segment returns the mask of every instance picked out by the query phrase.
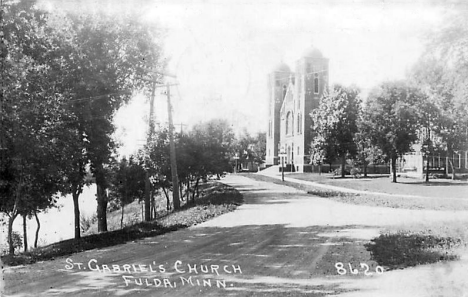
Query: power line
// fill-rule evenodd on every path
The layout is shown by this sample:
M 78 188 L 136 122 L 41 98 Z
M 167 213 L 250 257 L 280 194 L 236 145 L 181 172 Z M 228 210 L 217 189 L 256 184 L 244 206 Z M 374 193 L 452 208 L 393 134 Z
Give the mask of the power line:
M 93 100 L 100 99 L 110 96 L 119 95 L 123 95 L 132 94 L 132 91 L 128 90 L 123 90 L 123 91 L 112 93 L 110 93 L 102 95 L 90 97 L 86 97 L 75 99 L 70 99 L 65 102 L 66 103 L 68 104 L 69 103 L 81 102 Z

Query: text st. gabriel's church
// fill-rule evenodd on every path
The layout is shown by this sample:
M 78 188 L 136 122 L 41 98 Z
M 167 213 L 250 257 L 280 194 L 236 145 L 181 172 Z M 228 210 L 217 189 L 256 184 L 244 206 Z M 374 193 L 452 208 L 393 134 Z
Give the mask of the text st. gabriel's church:
M 310 48 L 297 60 L 294 72 L 284 63 L 276 67 L 273 72 L 269 74 L 268 81 L 269 96 L 268 101 L 268 124 L 266 140 L 266 166 L 277 165 L 281 163 L 279 155 L 282 151 L 285 155 L 284 162 L 286 171 L 293 171 L 300 172 L 309 171 L 310 145 L 312 140 L 311 129 L 311 120 L 310 113 L 318 107 L 321 96 L 328 86 L 328 61 L 317 48 Z

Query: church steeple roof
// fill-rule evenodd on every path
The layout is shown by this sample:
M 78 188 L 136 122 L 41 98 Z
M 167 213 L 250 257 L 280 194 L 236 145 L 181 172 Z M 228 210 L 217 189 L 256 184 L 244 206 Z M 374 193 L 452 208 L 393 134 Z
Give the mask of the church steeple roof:
M 305 51 L 302 57 L 315 58 L 323 58 L 323 55 L 320 50 L 316 49 L 318 48 L 311 46 L 313 47 L 311 47 Z
M 291 72 L 291 71 L 288 65 L 283 62 L 279 64 L 274 68 L 274 72 Z

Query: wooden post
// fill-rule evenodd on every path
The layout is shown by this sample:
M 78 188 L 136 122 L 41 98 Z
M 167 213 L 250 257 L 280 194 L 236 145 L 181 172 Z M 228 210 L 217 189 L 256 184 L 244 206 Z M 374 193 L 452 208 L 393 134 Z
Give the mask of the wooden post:
M 145 178 L 145 182 L 144 205 L 144 220 L 146 221 L 150 221 L 151 219 L 151 206 L 150 191 L 151 186 L 150 184 L 148 168 L 146 170 Z M 148 137 L 148 144 L 152 143 L 153 138 L 154 126 L 154 100 L 155 96 L 156 82 L 152 82 L 152 88 L 150 100 L 149 126 Z
M 176 156 L 174 140 L 173 132 L 173 128 L 172 109 L 170 97 L 170 87 L 167 83 L 167 105 L 168 113 L 169 129 L 170 151 L 170 158 L 172 178 L 173 188 L 173 197 L 174 209 L 176 210 L 180 208 L 180 204 L 179 189 L 177 169 Z

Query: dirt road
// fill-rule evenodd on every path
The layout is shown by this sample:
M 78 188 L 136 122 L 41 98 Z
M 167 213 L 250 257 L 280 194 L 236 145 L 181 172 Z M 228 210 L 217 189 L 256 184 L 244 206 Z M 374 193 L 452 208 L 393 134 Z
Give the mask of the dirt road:
M 392 295 L 391 282 L 398 284 L 401 272 L 380 272 L 362 244 L 377 235 L 381 226 L 428 220 L 446 222 L 468 219 L 468 212 L 417 211 L 349 205 L 311 196 L 290 188 L 232 175 L 226 178 L 225 182 L 237 188 L 244 195 L 245 203 L 235 211 L 191 228 L 110 248 L 85 252 L 47 262 L 22 267 L 6 268 L 6 296 L 320 296 L 358 294 L 355 296 L 404 296 L 399 294 Z M 460 261 L 457 267 L 450 267 L 451 271 L 462 271 L 466 262 Z M 464 290 L 464 281 L 455 278 L 450 280 Z M 436 281 L 428 282 L 439 288 L 444 287 Z M 413 292 L 413 296 L 423 296 L 424 291 Z M 349 264 L 359 273 L 350 274 Z M 418 269 L 407 271 L 420 276 Z M 431 274 L 435 270 L 428 266 L 424 266 Z M 365 276 L 366 264 L 371 275 Z M 443 266 L 441 272 L 449 266 Z

